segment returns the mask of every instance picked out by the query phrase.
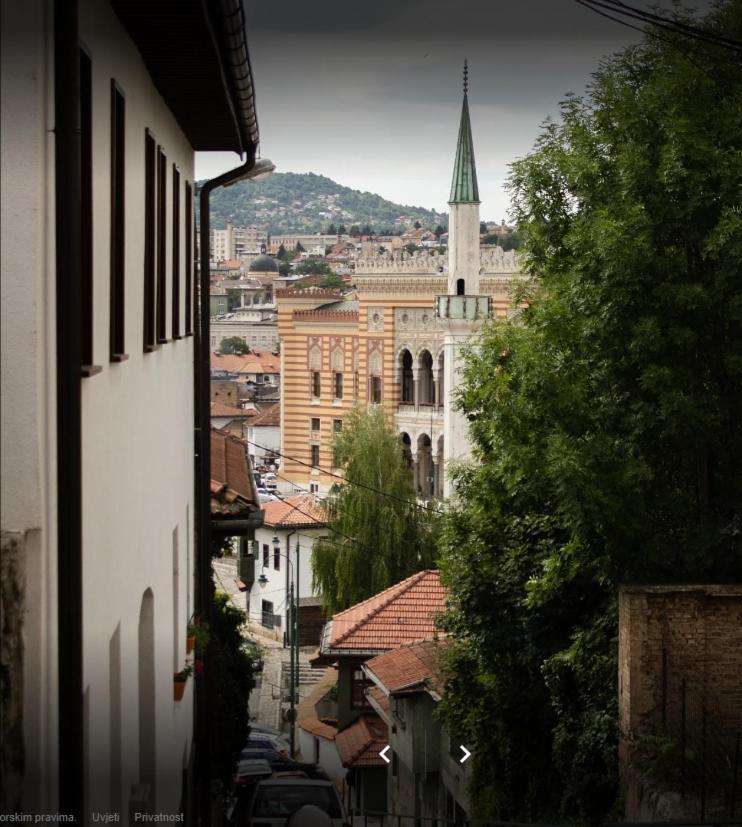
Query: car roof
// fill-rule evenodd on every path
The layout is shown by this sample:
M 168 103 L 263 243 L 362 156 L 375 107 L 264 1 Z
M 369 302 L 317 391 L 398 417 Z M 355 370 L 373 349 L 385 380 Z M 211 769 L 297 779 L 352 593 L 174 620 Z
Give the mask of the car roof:
M 334 785 L 331 781 L 314 779 L 286 778 L 275 778 L 259 782 L 258 787 L 277 786 L 316 786 L 331 787 L 335 789 Z

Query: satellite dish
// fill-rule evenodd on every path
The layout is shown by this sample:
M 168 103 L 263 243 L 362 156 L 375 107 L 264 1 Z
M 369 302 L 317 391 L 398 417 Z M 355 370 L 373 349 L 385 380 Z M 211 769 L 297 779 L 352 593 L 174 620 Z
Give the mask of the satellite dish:
M 332 827 L 332 821 L 329 815 L 324 811 L 318 807 L 312 804 L 303 806 L 292 814 L 287 823 L 287 827 Z

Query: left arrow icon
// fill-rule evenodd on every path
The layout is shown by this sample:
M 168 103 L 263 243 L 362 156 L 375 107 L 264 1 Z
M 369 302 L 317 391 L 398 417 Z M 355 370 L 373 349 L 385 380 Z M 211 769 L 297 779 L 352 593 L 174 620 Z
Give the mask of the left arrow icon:
M 390 745 L 386 745 L 379 753 L 380 756 L 388 765 L 391 761 L 391 759 L 387 757 L 386 753 L 390 750 Z

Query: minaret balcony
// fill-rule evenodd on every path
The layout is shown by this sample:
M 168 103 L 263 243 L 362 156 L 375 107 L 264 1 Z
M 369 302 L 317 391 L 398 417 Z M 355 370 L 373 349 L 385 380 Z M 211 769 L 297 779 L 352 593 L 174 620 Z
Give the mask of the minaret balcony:
M 486 319 L 491 315 L 491 297 L 483 295 L 438 295 L 435 300 L 435 314 L 437 318 L 445 319 L 474 321 Z

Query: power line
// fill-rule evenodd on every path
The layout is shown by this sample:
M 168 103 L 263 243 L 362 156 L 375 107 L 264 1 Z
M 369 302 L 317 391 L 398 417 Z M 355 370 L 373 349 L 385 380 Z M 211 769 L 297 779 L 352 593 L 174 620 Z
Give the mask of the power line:
M 353 485 L 408 505 L 417 508 L 437 513 L 437 509 L 424 504 L 410 501 L 404 498 L 389 492 L 385 492 L 372 486 L 352 480 L 316 465 L 314 465 L 282 453 L 274 449 L 270 449 L 246 438 L 245 442 L 255 447 L 266 451 L 270 450 L 276 455 L 282 458 L 311 469 L 316 469 L 328 476 L 339 479 L 346 483 Z
M 670 44 L 677 48 L 677 44 L 670 40 L 662 37 L 655 32 L 648 31 L 607 13 L 608 11 L 643 22 L 647 24 L 678 35 L 742 54 L 742 42 L 716 34 L 700 28 L 679 21 L 675 21 L 628 5 L 618 0 L 576 0 L 579 4 L 604 17 L 646 35 L 653 36 Z

